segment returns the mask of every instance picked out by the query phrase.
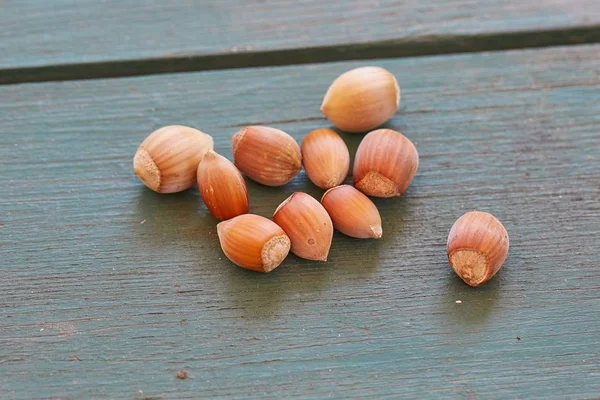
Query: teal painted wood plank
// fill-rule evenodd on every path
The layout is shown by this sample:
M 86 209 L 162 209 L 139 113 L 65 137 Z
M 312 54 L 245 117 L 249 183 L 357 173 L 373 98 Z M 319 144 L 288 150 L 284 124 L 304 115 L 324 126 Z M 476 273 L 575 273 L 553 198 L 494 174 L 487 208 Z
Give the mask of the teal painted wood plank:
M 131 160 L 139 142 L 158 126 L 176 123 L 194 126 L 214 135 L 217 150 L 230 157 L 230 136 L 243 124 L 265 123 L 286 130 L 299 140 L 312 129 L 329 125 L 319 114 L 319 103 L 329 83 L 341 72 L 366 63 L 359 62 L 0 87 L 0 386 L 0 397 L 8 399 L 53 398 L 383 398 L 538 398 L 542 399 L 595 398 L 600 392 L 600 255 L 600 102 L 600 46 L 377 61 L 396 75 L 402 88 L 401 109 L 388 125 L 413 139 L 422 157 L 419 172 L 408 192 L 398 199 L 376 201 L 384 220 L 384 239 L 366 242 L 335 235 L 329 263 L 317 264 L 290 257 L 274 273 L 262 275 L 241 270 L 227 261 L 219 249 L 214 220 L 207 212 L 194 189 L 178 195 L 157 195 L 144 188 L 132 175 Z M 452 274 L 445 257 L 445 240 L 454 220 L 471 208 L 491 211 L 504 223 L 511 237 L 511 250 L 504 269 L 484 287 L 472 290 Z M 302 173 L 281 190 L 249 183 L 252 212 L 267 216 L 294 190 L 321 195 Z M 353 154 L 361 136 L 344 135 Z M 188 380 L 175 378 L 180 369 L 188 370 Z
M 465 35 L 560 29 L 600 24 L 600 3 L 595 0 L 518 1 L 514 0 L 434 0 L 426 3 L 402 0 L 324 2 L 319 0 L 286 1 L 230 0 L 221 1 L 193 0 L 169 2 L 159 0 L 137 1 L 108 0 L 102 1 L 82 0 L 3 0 L 0 4 L 0 69 L 127 60 L 184 56 L 213 55 L 351 44 L 365 44 L 396 39 L 395 47 L 417 40 L 424 49 L 428 43 L 449 35 Z M 260 60 L 239 59 L 254 64 Z M 218 64 L 218 59 L 211 59 L 212 63 Z

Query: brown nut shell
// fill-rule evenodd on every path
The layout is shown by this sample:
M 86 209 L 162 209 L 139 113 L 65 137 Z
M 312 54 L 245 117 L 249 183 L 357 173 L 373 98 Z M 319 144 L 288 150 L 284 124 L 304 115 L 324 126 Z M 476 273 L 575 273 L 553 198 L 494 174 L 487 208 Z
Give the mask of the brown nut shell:
M 274 128 L 263 126 L 247 126 L 236 133 L 232 139 L 232 150 L 235 166 L 250 178 L 261 184 L 269 186 L 281 186 L 291 181 L 302 168 L 301 153 L 297 142 L 289 134 Z
M 342 138 L 333 130 L 324 128 L 325 129 L 317 129 L 309 133 L 304 139 L 301 146 L 302 159 L 305 170 L 310 180 L 317 186 L 323 189 L 328 189 L 341 184 L 348 174 L 350 162 L 350 157 L 348 149 Z
M 249 208 L 248 194 L 246 184 L 241 174 L 235 166 L 226 158 L 209 149 L 198 167 L 197 174 L 198 188 L 203 201 L 213 216 L 220 220 L 226 220 L 247 213 Z
M 509 247 L 509 238 L 506 229 L 493 215 L 484 212 L 472 211 L 461 216 L 453 225 L 448 236 L 447 251 L 449 262 L 452 268 L 463 281 L 471 286 L 476 287 L 486 282 L 494 276 L 502 266 L 507 258 Z
M 371 132 L 364 137 L 357 150 L 354 163 L 353 176 L 354 186 L 367 195 L 378 197 L 391 197 L 398 196 L 405 192 L 416 174 L 419 163 L 419 155 L 413 143 L 401 133 L 388 129 L 380 129 Z
M 378 210 L 374 203 L 365 195 L 350 185 L 342 185 L 330 189 L 322 196 L 321 203 L 330 215 L 335 229 L 346 235 L 357 238 L 380 238 L 382 234 L 381 218 Z
M 134 172 L 147 187 L 159 193 L 171 193 L 183 191 L 191 187 L 196 181 L 197 167 L 207 151 L 213 149 L 213 141 L 212 137 L 196 129 L 183 126 L 174 125 L 160 128 L 148 136 L 140 145 L 134 157 L 133 164 Z
M 321 261 L 327 261 L 328 254 L 331 246 L 333 231 L 333 223 L 325 208 L 315 199 L 306 193 L 296 192 L 279 205 L 273 216 L 273 221 L 283 229 L 290 239 L 291 243 L 291 250 L 296 256 L 310 260 Z
M 244 214 L 222 222 L 217 225 L 217 231 L 222 250 L 230 261 L 242 268 L 260 272 L 270 272 L 281 264 L 288 254 L 290 249 L 290 240 L 283 230 L 271 220 L 254 214 Z
M 389 120 L 398 109 L 400 98 L 400 89 L 395 76 L 384 68 L 369 66 L 354 69 L 346 72 L 338 77 L 330 86 L 321 105 L 321 111 L 329 120 L 332 124 L 338 128 L 350 133 L 365 132 L 374 129 Z

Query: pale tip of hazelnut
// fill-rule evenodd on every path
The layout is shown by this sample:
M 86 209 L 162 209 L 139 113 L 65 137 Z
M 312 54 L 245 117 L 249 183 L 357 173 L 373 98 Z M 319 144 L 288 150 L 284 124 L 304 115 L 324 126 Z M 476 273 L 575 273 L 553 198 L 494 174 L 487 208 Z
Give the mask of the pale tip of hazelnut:
M 335 189 L 341 187 L 339 186 L 335 186 L 326 190 L 322 196 L 321 197 L 320 202 L 323 203 L 323 199 L 327 196 L 327 194 Z M 340 185 L 343 186 L 345 185 Z
M 486 277 L 488 270 L 487 265 L 488 263 L 485 255 L 478 251 L 467 249 L 458 250 L 449 255 L 449 260 L 451 265 L 454 270 L 461 278 L 467 284 L 474 287 L 479 286 L 482 282 L 486 281 Z
M 231 222 L 231 220 L 226 220 L 218 223 L 216 227 L 217 229 L 217 235 L 219 239 L 220 240 L 221 240 L 226 228 L 228 228 L 228 226 Z
M 294 196 L 297 193 L 294 193 L 291 195 L 282 202 L 276 209 L 273 214 L 273 217 L 276 217 L 275 216 L 280 210 L 282 208 L 291 201 Z
M 329 189 L 339 185 L 339 184 L 343 182 L 344 179 L 340 177 L 341 176 L 337 174 L 333 176 L 329 179 L 330 180 L 325 181 L 323 187 L 321 188 L 328 189 Z
M 158 192 L 161 184 L 161 174 L 159 169 L 149 153 L 144 149 L 140 147 L 137 151 L 134 157 L 133 164 L 134 172 L 147 187 Z
M 261 259 L 263 264 L 264 272 L 269 272 L 279 266 L 286 257 L 290 249 L 291 243 L 287 235 L 279 235 L 281 236 L 276 236 L 267 241 L 263 247 L 261 253 Z
M 202 161 L 205 159 L 209 160 L 212 159 L 217 158 L 218 154 L 213 150 L 208 150 L 204 155 L 202 159 Z
M 232 154 L 234 158 L 236 154 L 238 147 L 245 135 L 247 131 L 247 128 L 243 128 L 235 134 L 232 139 Z
M 320 109 L 321 113 L 325 115 L 326 113 L 326 109 L 327 105 L 330 95 L 330 91 L 328 90 L 325 95 L 320 107 Z
M 359 182 L 356 182 L 355 187 L 365 194 L 380 197 L 392 197 L 400 195 L 397 185 L 392 181 L 381 174 L 380 173 L 371 171 L 366 174 Z
M 376 239 L 377 239 L 381 238 L 383 233 L 382 228 L 381 226 L 370 226 L 370 228 L 372 232 L 372 237 Z
M 393 82 L 395 87 L 396 101 L 396 108 L 398 108 L 400 103 L 400 96 L 401 98 L 400 88 L 396 78 L 392 74 Z

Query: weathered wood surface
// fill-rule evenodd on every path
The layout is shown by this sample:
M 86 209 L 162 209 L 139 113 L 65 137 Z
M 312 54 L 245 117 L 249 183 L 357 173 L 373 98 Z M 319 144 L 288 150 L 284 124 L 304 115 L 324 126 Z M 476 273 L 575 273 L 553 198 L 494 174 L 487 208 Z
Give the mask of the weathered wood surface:
M 110 76 L 255 65 L 271 65 L 340 59 L 426 54 L 512 47 L 522 47 L 600 41 L 600 3 L 596 0 L 563 0 L 541 1 L 501 0 L 453 1 L 439 0 L 424 2 L 401 0 L 327 2 L 319 0 L 279 1 L 215 0 L 162 1 L 82 0 L 2 0 L 0 6 L 0 82 Z M 90 64 L 82 68 L 72 67 L 82 63 Z M 144 58 L 143 64 L 133 62 Z
M 300 140 L 311 129 L 328 125 L 317 110 L 323 94 L 334 76 L 363 62 L 171 75 L 124 79 L 0 86 L 0 359 L 0 398 L 83 398 L 337 398 L 596 398 L 600 393 L 600 131 L 600 46 L 584 46 L 541 50 L 378 61 L 397 75 L 402 87 L 401 110 L 388 125 L 405 133 L 415 142 L 421 156 L 419 172 L 408 192 L 399 199 L 376 200 L 384 219 L 384 239 L 364 242 L 336 234 L 329 262 L 319 265 L 292 257 L 268 276 L 244 271 L 228 262 L 219 249 L 214 220 L 205 210 L 195 189 L 178 195 L 157 195 L 144 188 L 132 174 L 131 157 L 145 135 L 161 125 L 177 123 L 195 126 L 215 136 L 216 149 L 230 157 L 229 137 L 243 124 L 268 124 L 284 129 Z M 511 250 L 506 265 L 488 285 L 475 290 L 462 283 L 448 268 L 444 245 L 451 225 L 463 212 L 476 208 L 494 213 L 505 225 L 511 236 Z M 318 196 L 323 192 L 310 184 L 303 173 L 281 190 L 250 183 L 251 211 L 268 217 L 284 198 L 297 189 Z M 344 136 L 354 153 L 361 136 Z M 174 374 L 186 368 L 190 378 L 180 381 Z

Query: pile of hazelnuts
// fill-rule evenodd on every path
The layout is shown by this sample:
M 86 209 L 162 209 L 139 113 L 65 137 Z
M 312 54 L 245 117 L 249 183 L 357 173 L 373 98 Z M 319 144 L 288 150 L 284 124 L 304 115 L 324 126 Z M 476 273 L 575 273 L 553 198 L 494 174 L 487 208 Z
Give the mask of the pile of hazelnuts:
M 301 146 L 288 134 L 278 129 L 264 126 L 246 126 L 232 136 L 233 162 L 213 151 L 213 138 L 197 129 L 181 126 L 166 126 L 150 134 L 138 148 L 133 163 L 135 173 L 146 186 L 159 193 L 172 193 L 190 189 L 196 182 L 203 201 L 213 216 L 218 219 L 217 231 L 223 253 L 236 265 L 253 271 L 270 272 L 281 264 L 290 251 L 300 258 L 326 262 L 332 241 L 333 229 L 355 238 L 381 238 L 383 233 L 379 211 L 368 196 L 388 198 L 404 194 L 418 170 L 419 157 L 416 147 L 405 135 L 390 129 L 376 129 L 394 115 L 399 106 L 400 90 L 396 78 L 387 70 L 377 67 L 364 67 L 351 70 L 339 76 L 330 86 L 323 100 L 321 111 L 335 127 L 350 133 L 370 132 L 362 139 L 356 153 L 353 169 L 353 185 L 342 185 L 350 170 L 350 155 L 344 140 L 333 130 L 324 128 L 312 131 L 304 139 Z M 447 244 L 448 259 L 453 270 L 469 285 L 478 286 L 490 279 L 502 266 L 508 254 L 509 242 L 507 231 L 495 217 L 488 213 L 472 211 L 459 218 L 451 228 Z M 294 193 L 280 204 L 274 212 L 272 220 L 249 213 L 248 190 L 242 174 L 265 186 L 281 186 L 287 184 L 299 173 L 303 166 L 309 179 L 318 187 L 326 190 L 320 201 L 303 192 Z

